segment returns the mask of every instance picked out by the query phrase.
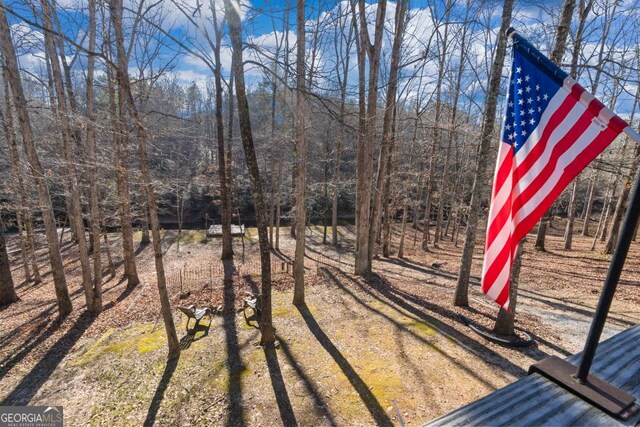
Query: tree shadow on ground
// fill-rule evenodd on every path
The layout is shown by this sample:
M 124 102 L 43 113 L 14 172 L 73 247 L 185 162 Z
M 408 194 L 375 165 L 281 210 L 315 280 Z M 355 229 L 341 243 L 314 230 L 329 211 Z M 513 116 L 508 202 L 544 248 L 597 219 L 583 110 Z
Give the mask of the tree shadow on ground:
M 455 341 L 459 345 L 474 355 L 487 361 L 488 363 L 498 365 L 513 375 L 520 377 L 526 376 L 526 371 L 470 335 L 465 334 L 448 324 L 427 313 L 429 311 L 447 318 L 456 323 L 463 323 L 460 315 L 448 309 L 427 302 L 421 298 L 399 289 L 380 276 L 372 275 L 369 280 L 372 287 L 365 286 L 349 276 L 339 272 L 341 276 L 354 286 L 373 298 L 406 317 L 408 312 L 413 317 Z M 536 360 L 541 360 L 549 355 L 533 345 L 527 348 L 513 349 L 524 353 Z M 327 271 L 327 276 L 335 283 L 346 292 L 357 298 L 335 275 Z M 378 311 L 383 317 L 389 317 L 382 313 Z
M 312 380 L 306 374 L 291 352 L 286 342 L 279 336 L 277 336 L 281 348 L 283 353 L 287 359 L 288 363 L 292 367 L 296 374 L 302 381 L 306 389 L 313 400 L 318 417 L 323 417 L 326 422 L 331 426 L 337 426 L 337 423 L 324 401 L 320 392 Z
M 141 253 L 148 247 L 150 246 L 150 242 L 148 243 L 144 243 L 140 242 L 138 246 L 134 252 L 134 256 L 138 256 Z
M 296 426 L 298 425 L 291 403 L 281 371 L 277 354 L 275 348 L 267 346 L 263 349 L 271 381 L 282 423 L 285 426 Z
M 0 402 L 0 406 L 23 406 L 28 404 L 43 385 L 96 318 L 93 314 L 85 311 L 78 318 L 73 325 L 47 352 L 41 359 L 2 402 Z M 39 343 L 43 341 L 55 331 L 59 326 L 61 321 L 54 321 L 46 331 L 34 342 L 29 346 L 32 348 Z M 13 365 L 17 362 L 15 358 L 11 364 Z
M 10 332 L 0 338 L 0 345 L 3 347 L 8 347 L 11 341 L 22 335 L 23 328 L 38 323 L 37 327 L 31 327 L 29 331 L 43 331 L 39 334 L 28 333 L 25 340 L 13 348 L 21 350 L 9 355 L 0 361 L 0 380 L 6 376 L 11 369 L 19 363 L 35 348 L 49 339 L 63 324 L 65 319 L 57 317 L 53 320 L 49 319 L 57 310 L 58 307 L 55 301 L 48 301 L 49 306 L 34 317 L 17 326 Z M 81 286 L 70 294 L 72 301 L 73 301 L 85 294 Z M 76 320 L 76 324 L 71 328 L 76 327 L 83 316 L 92 316 L 86 312 Z M 32 310 L 26 310 L 21 313 L 12 314 L 14 317 Z M 109 308 L 105 306 L 103 311 Z
M 446 279 L 453 280 L 457 280 L 457 275 L 441 271 L 437 269 L 424 266 L 412 263 L 404 259 L 394 258 L 379 258 L 378 261 L 392 264 L 419 272 L 425 274 L 438 276 Z M 471 277 L 470 285 L 475 285 L 479 286 L 480 282 L 480 279 L 476 277 Z
M 444 334 L 457 339 L 466 347 L 477 354 L 484 353 L 488 353 L 492 358 L 496 358 L 514 370 L 513 373 L 522 376 L 525 374 L 524 370 L 478 341 L 470 338 L 456 330 L 453 326 L 449 325 L 426 313 L 426 311 L 432 312 L 457 322 L 461 320 L 458 314 L 446 308 L 426 301 L 420 297 L 405 291 L 395 286 L 381 276 L 375 274 L 370 278 L 376 282 L 376 290 L 387 299 L 395 304 L 427 322 Z M 513 348 L 514 350 L 523 352 L 536 360 L 540 360 L 549 356 L 549 355 L 541 350 L 536 346 L 521 348 Z
M 179 357 L 176 357 L 167 361 L 163 374 L 155 392 L 153 397 L 144 422 L 144 426 L 151 426 L 155 423 L 156 417 L 170 381 L 177 367 L 179 361 Z
M 409 329 L 408 327 L 392 317 L 378 309 L 373 307 L 370 303 L 366 302 L 343 284 L 331 271 L 324 270 L 325 275 L 336 284 L 344 293 L 350 297 L 357 303 L 372 314 L 384 319 L 389 323 L 393 324 L 396 329 L 425 345 L 457 365 L 469 375 L 490 389 L 496 389 L 493 385 L 484 378 L 478 375 L 474 369 L 457 359 L 453 357 L 432 342 L 421 335 Z M 391 307 L 407 318 L 431 327 L 433 326 L 392 306 Z M 388 302 L 380 300 L 376 297 L 373 297 L 387 305 Z
M 519 291 L 523 298 L 527 298 L 544 304 L 562 311 L 564 312 L 569 311 L 579 314 L 589 319 L 593 317 L 595 310 L 596 309 L 573 301 L 571 306 L 560 299 L 529 290 L 519 290 Z M 623 326 L 628 327 L 635 325 L 636 322 L 627 320 L 612 314 L 608 314 L 607 320 L 617 322 Z
M 388 416 L 380 404 L 367 385 L 322 329 L 313 316 L 306 305 L 299 305 L 297 308 L 308 327 L 316 339 L 331 356 L 341 369 L 364 403 L 377 425 L 393 426 L 393 424 Z
M 225 425 L 244 426 L 245 422 L 242 404 L 242 384 L 241 377 L 242 373 L 245 368 L 241 357 L 236 320 L 235 301 L 235 290 L 232 277 L 234 268 L 232 260 L 226 260 L 223 262 L 225 281 L 224 279 L 223 298 L 223 326 L 225 333 L 226 361 L 229 377 L 227 392 L 228 398 L 227 417 Z

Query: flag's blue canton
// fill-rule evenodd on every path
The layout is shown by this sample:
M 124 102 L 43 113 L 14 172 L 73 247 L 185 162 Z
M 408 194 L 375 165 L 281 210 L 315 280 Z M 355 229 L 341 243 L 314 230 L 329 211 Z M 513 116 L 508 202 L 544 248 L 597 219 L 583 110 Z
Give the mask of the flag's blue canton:
M 512 145 L 515 153 L 521 148 L 538 125 L 541 117 L 548 104 L 560 87 L 558 83 L 547 75 L 523 55 L 514 48 L 514 56 L 507 98 L 506 116 L 504 117 L 502 141 Z

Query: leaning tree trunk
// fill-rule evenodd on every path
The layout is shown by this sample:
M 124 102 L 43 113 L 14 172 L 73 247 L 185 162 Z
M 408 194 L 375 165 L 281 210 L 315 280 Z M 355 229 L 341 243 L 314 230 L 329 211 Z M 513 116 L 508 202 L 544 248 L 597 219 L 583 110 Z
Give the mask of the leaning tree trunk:
M 1 217 L 0 220 L 0 306 L 4 306 L 12 303 L 18 300 L 17 294 L 16 294 L 9 261 L 4 233 L 4 227 Z
M 266 210 L 259 169 L 256 156 L 252 134 L 248 101 L 245 88 L 240 20 L 238 12 L 229 0 L 224 0 L 232 47 L 233 70 L 236 81 L 236 95 L 241 137 L 251 180 L 260 248 L 262 297 L 261 330 L 261 345 L 268 347 L 275 344 L 275 333 L 272 322 L 271 283 L 270 249 L 268 239 L 268 233 L 266 217 Z
M 0 5 L 0 46 L 5 62 L 6 71 L 10 84 L 15 106 L 19 121 L 22 134 L 24 148 L 35 183 L 47 239 L 49 257 L 60 316 L 65 316 L 71 312 L 72 306 L 66 282 L 55 221 L 52 202 L 42 166 L 35 145 L 35 139 L 33 134 L 25 96 L 20 77 L 15 48 L 12 41 L 10 27 L 6 15 L 4 1 Z
M 305 126 L 306 121 L 304 92 L 305 88 L 305 31 L 297 31 L 296 91 L 296 109 L 295 113 L 296 139 L 296 169 L 297 173 L 295 210 L 296 242 L 293 270 L 294 274 L 294 290 L 293 305 L 301 305 L 305 304 L 304 289 L 304 268 L 305 246 L 306 204 L 307 154 L 307 147 L 308 143 Z M 305 28 L 305 0 L 297 0 L 297 28 Z
M 492 66 L 489 87 L 485 103 L 482 131 L 473 183 L 472 192 L 469 208 L 464 248 L 457 280 L 454 301 L 455 306 L 468 306 L 468 288 L 472 259 L 475 246 L 481 203 L 481 199 L 486 180 L 486 171 L 489 161 L 490 147 L 493 137 L 498 94 L 500 86 L 501 73 L 506 53 L 506 32 L 510 25 L 514 0 L 504 0 L 502 19 L 494 60 Z
M 25 175 L 19 153 L 16 135 L 14 129 L 12 107 L 10 97 L 10 89 L 6 73 L 4 74 L 5 84 L 5 109 L 6 115 L 0 114 L 0 120 L 2 124 L 8 144 L 10 164 L 12 172 L 13 184 L 13 192 L 18 191 L 18 201 L 20 205 L 18 210 L 16 210 L 16 215 L 19 223 L 18 228 L 20 232 L 21 246 L 23 253 L 26 251 L 26 258 L 31 267 L 29 271 L 25 267 L 26 278 L 27 282 L 31 280 L 31 273 L 33 273 L 33 279 L 36 284 L 41 283 L 42 279 L 40 274 L 36 256 L 29 199 L 27 195 L 25 180 Z M 23 233 L 23 226 L 26 232 L 26 237 Z
M 117 53 L 117 65 L 118 95 L 121 105 L 125 104 L 133 119 L 138 147 L 143 183 L 147 194 L 149 207 L 157 281 L 162 314 L 168 342 L 168 359 L 174 359 L 180 356 L 180 344 L 178 340 L 172 313 L 169 297 L 166 286 L 166 279 L 164 270 L 162 245 L 158 215 L 157 202 L 150 171 L 150 166 L 147 151 L 147 134 L 137 110 L 131 90 L 128 72 L 128 61 L 125 53 L 123 36 L 122 21 L 123 5 L 121 0 L 111 0 L 110 5 L 111 18 L 114 28 Z

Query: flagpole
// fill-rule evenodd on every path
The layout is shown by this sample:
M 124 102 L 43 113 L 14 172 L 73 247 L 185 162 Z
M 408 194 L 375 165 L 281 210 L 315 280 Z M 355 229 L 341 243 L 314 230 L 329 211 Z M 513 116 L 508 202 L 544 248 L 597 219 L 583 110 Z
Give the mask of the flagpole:
M 628 252 L 640 214 L 640 171 L 636 175 L 633 191 L 614 253 L 612 257 L 599 301 L 583 351 L 581 361 L 575 377 L 581 382 L 586 382 L 605 323 Z M 640 144 L 640 135 L 629 126 L 624 129 L 624 133 Z

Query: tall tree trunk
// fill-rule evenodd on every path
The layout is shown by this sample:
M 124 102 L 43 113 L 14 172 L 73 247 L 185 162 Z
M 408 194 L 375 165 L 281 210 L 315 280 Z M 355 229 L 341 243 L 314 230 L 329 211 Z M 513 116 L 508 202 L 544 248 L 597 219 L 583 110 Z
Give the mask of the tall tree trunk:
M 107 259 L 107 263 L 109 270 L 111 279 L 112 278 L 114 278 L 116 273 L 115 272 L 115 267 L 112 259 L 109 241 L 108 240 L 108 234 L 106 230 L 103 235 L 104 237 L 105 250 Z
M 427 187 L 427 203 L 423 235 L 422 250 L 428 250 L 428 245 L 430 238 L 430 225 L 432 200 L 433 192 L 439 187 L 435 181 L 436 165 L 436 158 L 439 151 L 441 132 L 441 118 L 443 106 L 442 93 L 442 87 L 445 75 L 448 53 L 448 34 L 451 11 L 453 4 L 451 0 L 448 0 L 445 5 L 444 28 L 444 33 L 441 42 L 441 48 L 439 56 L 438 79 L 436 85 L 436 97 L 435 114 L 433 130 L 433 143 L 430 157 L 429 172 L 429 179 Z M 439 234 L 440 220 L 437 215 L 433 246 L 437 247 L 439 240 Z M 440 184 L 439 204 L 444 202 L 442 191 L 445 184 L 443 180 Z M 448 167 L 450 152 L 450 143 L 446 151 L 445 168 Z M 448 133 L 452 135 L 451 128 Z M 446 174 L 445 170 L 442 174 Z
M 583 219 L 584 219 L 583 226 L 581 234 L 587 237 L 589 236 L 589 231 L 590 219 L 593 203 L 595 197 L 596 185 L 598 178 L 599 172 L 600 171 L 596 169 L 593 174 L 590 184 L 588 192 L 587 202 L 584 208 Z
M 222 40 L 222 28 L 220 28 L 218 23 L 215 3 L 213 0 L 210 7 L 213 15 L 213 22 L 215 33 L 214 55 L 215 69 L 214 75 L 215 87 L 215 111 L 217 142 L 218 166 L 218 172 L 221 197 L 221 217 L 222 239 L 222 249 L 221 260 L 233 260 L 233 251 L 231 229 L 231 212 L 230 199 L 227 175 L 227 168 L 225 156 L 224 130 L 223 115 L 223 102 L 222 95 L 223 91 L 221 78 L 222 66 L 220 55 Z M 226 269 L 230 271 L 233 269 Z
M 96 118 L 94 110 L 95 100 L 95 96 L 93 92 L 93 82 L 94 76 L 95 58 L 93 54 L 89 53 L 87 59 L 87 152 L 89 163 L 88 175 L 89 185 L 89 204 L 91 235 L 93 238 L 92 252 L 93 260 L 93 291 L 94 289 L 93 311 L 98 312 L 102 310 L 102 258 L 100 242 L 100 196 L 98 192 L 98 184 L 97 169 L 98 159 L 96 151 L 96 135 L 95 122 Z M 89 0 L 89 52 L 95 51 L 96 45 L 96 0 Z
M 338 247 L 338 205 L 339 197 L 340 169 L 346 136 L 345 123 L 346 103 L 347 87 L 350 58 L 354 30 L 353 25 L 346 24 L 350 27 L 346 32 L 346 41 L 344 38 L 345 31 L 336 32 L 336 38 L 340 37 L 341 42 L 344 40 L 346 52 L 343 53 L 341 48 L 336 47 L 336 55 L 339 59 L 336 62 L 336 75 L 340 84 L 339 128 L 333 168 L 332 185 L 332 217 L 331 221 L 332 231 L 332 244 Z
M 386 192 L 385 187 L 387 176 L 388 160 L 394 139 L 394 132 L 393 121 L 396 102 L 401 51 L 403 37 L 406 18 L 406 12 L 408 5 L 408 0 L 399 0 L 396 6 L 395 15 L 395 34 L 391 54 L 391 62 L 389 72 L 389 80 L 387 88 L 386 100 L 386 104 L 383 117 L 382 143 L 380 149 L 377 178 L 375 184 L 370 223 L 368 249 L 368 263 L 370 268 L 372 262 L 376 236 L 378 232 L 382 207 L 382 196 Z M 375 123 L 371 126 L 375 127 Z
M 4 233 L 4 227 L 1 216 L 0 219 L 0 306 L 5 306 L 17 301 L 18 299 L 15 289 L 13 279 L 11 273 L 11 267 L 9 261 Z
M 35 248 L 29 199 L 27 195 L 24 170 L 19 153 L 16 135 L 14 129 L 14 123 L 8 78 L 5 71 L 4 76 L 5 100 L 5 116 L 0 111 L 0 119 L 8 144 L 9 157 L 12 172 L 13 190 L 18 193 L 18 198 L 19 208 L 16 212 L 21 242 L 21 249 L 26 258 L 26 262 L 32 266 L 30 270 L 25 266 L 26 280 L 29 281 L 33 279 L 36 284 L 43 282 L 42 281 L 35 252 Z M 23 227 L 26 232 L 27 233 L 23 233 Z
M 590 12 L 592 6 L 593 0 L 580 0 L 579 5 L 579 18 L 578 25 L 573 46 L 571 66 L 570 71 L 570 75 L 573 79 L 577 79 L 578 71 L 578 59 L 581 51 L 583 35 L 587 17 Z M 571 250 L 572 246 L 572 239 L 574 227 L 574 223 L 576 214 L 578 187 L 579 188 L 580 175 L 577 176 L 574 182 L 571 194 L 570 205 L 565 233 L 565 250 Z
M 149 216 L 148 209 L 145 204 L 142 209 L 143 210 L 142 215 L 141 234 L 141 238 L 140 245 L 145 246 L 151 243 L 151 240 L 149 230 Z
M 115 148 L 116 166 L 115 172 L 122 240 L 124 272 L 127 279 L 127 288 L 130 289 L 138 285 L 140 281 L 137 272 L 133 240 L 133 233 L 131 207 L 128 173 L 126 146 L 128 139 L 124 99 L 119 99 L 116 95 L 114 84 L 114 78 L 111 67 L 106 67 L 108 87 L 110 116 L 112 128 L 114 129 L 113 136 Z M 104 38 L 107 45 L 111 44 L 109 32 L 105 31 Z
M 12 190 L 14 197 L 13 203 L 15 208 L 16 223 L 22 263 L 25 276 L 25 282 L 31 282 L 32 278 L 30 264 L 30 257 L 27 249 L 28 245 L 25 236 L 23 222 L 23 213 L 27 211 L 27 206 L 22 203 L 20 194 L 23 186 L 23 182 L 22 171 L 18 169 L 19 159 L 17 153 L 15 138 L 13 131 L 13 125 L 9 126 L 2 111 L 0 109 L 0 121 L 7 141 L 8 149 L 8 155 L 11 172 L 11 180 Z M 10 102 L 6 102 L 5 105 L 10 115 Z M 0 233 L 4 232 L 1 226 L 0 228 Z M 5 91 L 7 88 L 5 82 Z
M 234 116 L 234 80 L 233 63 L 229 72 L 228 93 L 228 117 L 227 132 L 226 149 L 225 164 L 229 205 L 230 211 L 233 211 L 234 205 L 234 199 L 233 164 L 233 138 Z M 238 221 L 240 226 L 240 217 L 238 214 Z M 233 243 L 233 236 L 232 238 L 232 245 Z
M 35 183 L 47 237 L 49 257 L 60 316 L 65 316 L 71 312 L 72 306 L 66 282 L 56 227 L 52 203 L 43 168 L 36 150 L 34 137 L 18 67 L 15 49 L 12 41 L 10 27 L 6 16 L 4 0 L 0 4 L 0 44 L 5 62 L 7 76 L 8 76 L 21 130 L 25 152 Z
M 72 132 L 67 105 L 67 99 L 60 67 L 59 56 L 53 36 L 49 31 L 44 31 L 45 44 L 50 62 L 57 103 L 56 110 L 61 127 L 61 131 L 64 147 L 64 153 L 66 164 L 66 181 L 69 187 L 70 201 L 69 205 L 71 209 L 70 224 L 77 241 L 82 277 L 82 283 L 88 312 L 95 312 L 95 296 L 84 223 L 78 183 L 78 175 L 75 165 L 78 160 L 73 141 Z M 43 26 L 51 31 L 53 27 L 52 21 L 54 12 L 48 0 L 42 0 L 41 4 L 42 8 Z
M 296 243 L 293 269 L 294 275 L 294 290 L 293 305 L 301 305 L 305 304 L 304 287 L 305 228 L 306 220 L 307 145 L 305 103 L 305 30 L 305 0 L 297 0 L 296 14 L 297 18 L 297 50 L 296 73 L 296 109 L 295 113 L 296 129 L 296 169 L 297 173 L 295 222 L 296 226 Z
M 574 226 L 574 222 L 576 211 L 577 200 L 577 196 L 579 184 L 579 175 L 574 181 L 572 189 L 571 194 L 568 211 L 568 216 L 566 228 L 565 233 L 565 239 L 564 250 L 571 250 L 572 246 L 572 239 Z
M 283 162 L 279 159 L 278 164 L 276 179 L 276 189 L 275 206 L 276 212 L 275 225 L 275 229 L 274 248 L 279 251 L 280 247 L 280 237 L 281 215 L 281 198 L 282 176 Z
M 468 306 L 468 287 L 473 254 L 475 247 L 481 201 L 486 180 L 486 171 L 489 160 L 490 150 L 490 145 L 493 139 L 493 135 L 497 105 L 497 99 L 500 86 L 500 79 L 506 53 L 506 32 L 510 25 L 514 0 L 504 0 L 502 19 L 494 60 L 491 68 L 490 81 L 485 103 L 481 136 L 469 207 L 465 239 L 462 257 L 455 290 L 454 305 L 459 306 Z
M 512 268 L 509 295 L 509 309 L 508 311 L 503 308 L 500 308 L 493 331 L 498 335 L 509 336 L 514 335 L 514 326 L 516 311 L 517 292 L 519 283 L 519 278 L 524 241 L 519 244 L 513 264 Z
M 620 196 L 618 197 L 607 239 L 604 251 L 605 254 L 612 254 L 616 243 L 617 243 L 620 226 L 629 195 L 632 184 L 631 177 L 627 177 L 623 185 Z M 634 167 L 634 173 L 636 168 L 638 167 Z
M 271 281 L 270 250 L 269 246 L 265 204 L 260 174 L 255 151 L 251 127 L 249 107 L 245 88 L 242 46 L 242 39 L 239 12 L 229 0 L 224 0 L 232 47 L 233 69 L 236 81 L 236 95 L 241 137 L 251 180 L 260 248 L 262 297 L 261 330 L 261 345 L 268 347 L 275 344 L 275 334 L 272 322 Z
M 370 43 L 369 28 L 366 17 L 366 4 L 364 0 L 358 0 L 359 34 L 357 38 L 359 78 L 359 127 L 357 152 L 356 195 L 356 231 L 357 249 L 355 259 L 355 275 L 365 275 L 371 273 L 371 260 L 369 240 L 371 222 L 371 199 L 373 176 L 373 156 L 376 127 L 378 84 L 378 77 L 386 8 L 386 0 L 379 0 L 377 4 L 374 42 Z M 365 82 L 365 56 L 369 57 L 369 67 L 367 97 L 366 105 L 364 92 Z M 352 0 L 352 5 L 354 17 L 356 16 L 355 7 Z
M 569 33 L 571 21 L 576 2 L 575 0 L 565 0 L 558 25 L 553 49 L 552 50 L 550 58 L 554 63 L 559 64 L 561 63 L 566 47 L 567 39 Z M 545 242 L 547 229 L 551 218 L 551 213 L 552 205 L 546 213 L 542 217 L 539 223 L 538 229 L 536 237 L 535 248 L 540 251 L 545 251 Z
M 618 234 L 623 215 L 623 213 L 626 209 L 627 202 L 633 181 L 637 172 L 640 160 L 640 148 L 636 146 L 634 150 L 632 165 L 629 171 L 625 176 L 621 194 L 616 205 L 604 252 L 607 254 L 612 254 L 618 239 Z M 636 108 L 640 100 L 640 86 L 637 87 L 629 123 L 633 123 Z M 625 143 L 621 153 L 621 159 L 626 159 L 626 146 L 629 138 L 625 135 Z M 620 171 L 622 161 L 617 168 Z
M 173 319 L 170 301 L 166 286 L 166 279 L 164 270 L 162 246 L 156 197 L 151 176 L 147 150 L 147 134 L 137 110 L 131 90 L 128 72 L 128 61 L 125 53 L 123 36 L 122 21 L 123 7 L 122 0 L 110 0 L 111 19 L 113 24 L 116 40 L 117 58 L 118 97 L 125 99 L 120 101 L 121 105 L 126 104 L 133 120 L 137 138 L 140 163 L 144 186 L 147 193 L 152 234 L 157 284 L 166 334 L 168 341 L 168 359 L 176 359 L 180 353 L 180 347 Z
M 382 200 L 383 200 L 383 210 L 382 214 L 384 219 L 382 234 L 383 234 L 383 241 L 382 245 L 383 257 L 390 257 L 391 235 L 391 226 L 395 219 L 395 215 L 391 213 L 391 195 L 392 193 L 391 184 L 392 186 L 391 177 L 393 173 L 395 140 L 396 136 L 397 104 L 394 107 L 391 132 L 392 136 L 389 146 L 389 154 L 387 157 L 387 161 L 385 181 Z M 394 212 L 395 214 L 395 202 L 398 198 L 394 197 Z
M 615 184 L 615 177 L 612 175 L 607 185 L 605 196 L 603 200 L 603 204 L 602 209 L 600 214 L 596 231 L 592 243 L 591 250 L 594 250 L 599 237 L 603 233 L 606 226 L 605 220 L 610 204 L 611 194 L 614 190 Z

